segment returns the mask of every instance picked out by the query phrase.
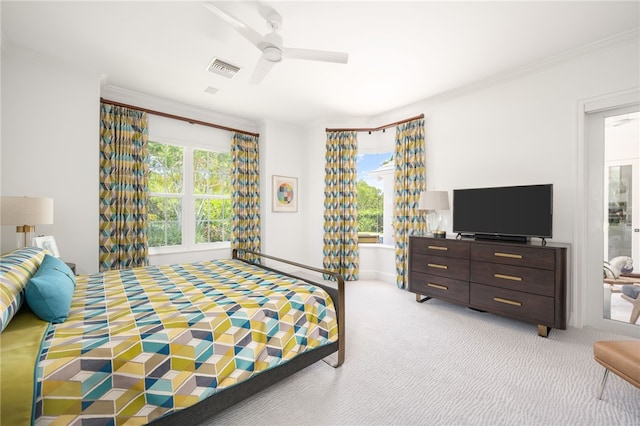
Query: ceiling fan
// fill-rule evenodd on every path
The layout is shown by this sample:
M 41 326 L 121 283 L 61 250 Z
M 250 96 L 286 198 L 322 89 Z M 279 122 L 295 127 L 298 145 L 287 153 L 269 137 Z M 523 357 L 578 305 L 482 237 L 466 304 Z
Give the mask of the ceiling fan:
M 347 53 L 306 49 L 283 47 L 282 37 L 277 32 L 282 25 L 282 16 L 272 8 L 259 2 L 259 13 L 266 21 L 268 27 L 271 31 L 264 36 L 238 19 L 221 9 L 211 2 L 204 2 L 204 6 L 229 24 L 240 34 L 260 50 L 262 55 L 250 80 L 250 84 L 258 84 L 275 64 L 284 58 L 320 61 L 346 64 L 349 58 Z

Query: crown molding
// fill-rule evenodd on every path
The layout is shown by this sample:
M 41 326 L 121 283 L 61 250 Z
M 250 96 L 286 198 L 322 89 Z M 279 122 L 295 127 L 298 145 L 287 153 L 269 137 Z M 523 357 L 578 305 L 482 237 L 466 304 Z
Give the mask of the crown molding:
M 110 100 L 129 104 L 166 113 L 187 117 L 197 120 L 209 122 L 213 121 L 217 124 L 229 127 L 240 128 L 250 132 L 258 132 L 259 126 L 257 122 L 186 104 L 142 93 L 108 84 L 104 84 L 104 79 L 101 88 L 101 97 Z
M 640 27 L 635 28 L 567 51 L 499 73 L 463 86 L 431 96 L 418 103 L 426 101 L 438 101 L 455 97 L 471 92 L 488 87 L 528 74 L 581 57 L 587 56 L 622 46 L 631 43 L 636 43 L 640 42 Z

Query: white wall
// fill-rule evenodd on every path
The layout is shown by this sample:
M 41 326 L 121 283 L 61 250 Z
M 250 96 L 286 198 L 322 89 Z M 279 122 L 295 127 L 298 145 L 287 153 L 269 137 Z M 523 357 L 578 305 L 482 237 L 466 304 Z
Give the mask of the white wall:
M 308 203 L 310 195 L 307 191 L 307 177 L 305 171 L 306 143 L 302 129 L 296 126 L 269 121 L 264 121 L 260 131 L 261 193 L 262 200 L 261 204 L 262 252 L 274 256 L 286 258 L 298 262 L 304 262 L 304 253 L 307 242 L 304 238 L 304 218 L 310 212 Z M 272 175 L 292 177 L 298 178 L 298 212 L 273 212 L 272 205 Z
M 38 59 L 2 49 L 2 105 L 1 196 L 40 196 L 54 198 L 54 225 L 36 226 L 36 233 L 55 236 L 62 259 L 76 263 L 78 273 L 95 272 L 98 267 L 98 177 L 99 98 L 100 78 L 97 74 L 73 70 L 60 63 Z M 15 226 L 2 226 L 1 253 L 15 248 Z
M 574 315 L 579 306 L 581 284 L 573 280 L 577 256 L 581 247 L 576 247 L 577 238 L 574 234 L 578 185 L 578 136 L 579 132 L 578 107 L 580 101 L 605 94 L 640 86 L 639 45 L 637 41 L 604 50 L 562 60 L 544 67 L 494 80 L 490 83 L 430 99 L 375 117 L 376 126 L 424 113 L 427 163 L 427 188 L 451 191 L 456 188 L 542 183 L 552 183 L 554 187 L 554 204 L 553 239 L 548 241 L 572 244 L 570 267 L 569 298 L 570 324 L 575 326 Z M 319 162 L 323 161 L 324 129 L 319 124 L 307 131 L 314 158 Z M 321 227 L 310 229 L 309 241 L 315 242 L 316 248 L 311 250 L 309 261 L 321 260 Z M 310 165 L 309 187 L 316 188 L 321 185 L 320 165 Z M 446 231 L 451 232 L 451 220 L 447 220 Z

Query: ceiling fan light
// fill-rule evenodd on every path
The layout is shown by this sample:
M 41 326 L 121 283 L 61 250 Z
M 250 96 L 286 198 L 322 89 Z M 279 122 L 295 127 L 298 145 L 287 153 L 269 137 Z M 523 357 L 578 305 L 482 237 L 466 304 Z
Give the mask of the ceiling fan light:
M 272 62 L 280 62 L 282 58 L 282 51 L 278 48 L 274 46 L 268 46 L 263 49 L 263 56 L 265 60 Z

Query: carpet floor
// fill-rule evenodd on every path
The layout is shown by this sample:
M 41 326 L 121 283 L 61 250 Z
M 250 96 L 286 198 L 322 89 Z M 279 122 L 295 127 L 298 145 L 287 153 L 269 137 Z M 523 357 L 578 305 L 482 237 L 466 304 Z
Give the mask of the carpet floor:
M 420 425 L 640 425 L 640 390 L 611 373 L 602 400 L 595 398 L 605 370 L 593 360 L 593 342 L 600 340 L 624 340 L 628 337 L 593 329 L 551 330 L 547 339 L 539 337 L 535 325 L 472 310 L 437 300 L 417 303 L 413 294 L 378 281 L 347 282 L 346 292 L 347 308 L 346 313 L 347 341 L 346 362 L 336 370 L 321 361 L 226 410 L 202 425 Z

